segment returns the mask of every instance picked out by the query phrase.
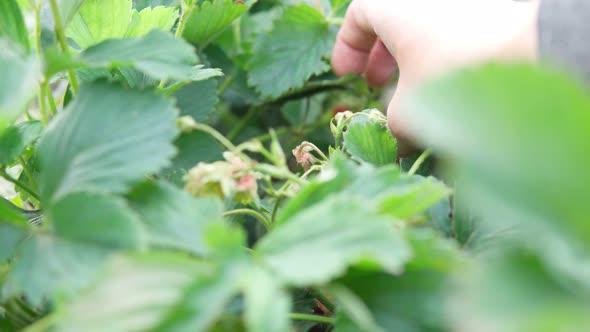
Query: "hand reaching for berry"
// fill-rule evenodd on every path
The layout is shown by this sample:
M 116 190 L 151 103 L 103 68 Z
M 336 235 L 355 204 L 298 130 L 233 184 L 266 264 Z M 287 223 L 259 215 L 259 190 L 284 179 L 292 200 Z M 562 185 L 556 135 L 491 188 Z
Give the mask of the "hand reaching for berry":
M 401 72 L 396 92 L 388 108 L 388 125 L 399 141 L 399 152 L 403 155 L 412 151 L 407 139 L 410 133 L 404 132 L 403 113 L 407 111 L 404 101 L 415 87 L 432 76 L 458 67 L 490 61 L 535 61 L 537 54 L 537 25 L 538 1 L 519 2 L 506 0 L 354 0 L 348 9 L 332 55 L 332 64 L 335 72 L 340 75 L 351 73 L 363 74 L 371 85 L 385 85 L 398 67 Z

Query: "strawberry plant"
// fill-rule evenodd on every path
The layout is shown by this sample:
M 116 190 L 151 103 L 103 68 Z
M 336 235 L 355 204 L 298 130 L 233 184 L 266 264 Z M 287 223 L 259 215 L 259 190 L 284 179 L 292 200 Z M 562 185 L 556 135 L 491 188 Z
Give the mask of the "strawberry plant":
M 2 0 L 0 8 L 0 177 L 0 331 L 470 331 L 585 331 L 590 327 L 588 261 L 587 147 L 590 137 L 590 100 L 584 87 L 557 71 L 523 66 L 490 66 L 453 73 L 429 84 L 416 94 L 414 112 L 407 115 L 409 128 L 426 151 L 407 158 L 398 158 L 396 140 L 390 135 L 379 99 L 381 91 L 368 87 L 360 76 L 335 77 L 327 60 L 349 1 L 113 0 Z M 440 170 L 436 167 L 432 153 L 443 162 Z

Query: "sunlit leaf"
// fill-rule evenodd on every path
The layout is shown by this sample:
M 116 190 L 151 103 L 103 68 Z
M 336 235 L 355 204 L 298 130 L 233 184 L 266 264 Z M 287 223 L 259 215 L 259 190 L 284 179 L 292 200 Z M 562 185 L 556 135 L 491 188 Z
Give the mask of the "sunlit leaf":
M 137 37 L 145 35 L 153 29 L 158 29 L 166 31 L 170 31 L 179 17 L 178 12 L 174 7 L 167 7 L 159 6 L 154 8 L 148 7 L 139 12 L 133 11 L 131 22 L 126 33 L 126 37 Z
M 132 0 L 85 0 L 77 14 L 73 16 L 72 20 L 67 29 L 67 35 L 82 49 L 101 42 L 110 38 L 121 38 L 125 36 L 132 19 Z
M 243 3 L 235 3 L 231 0 L 214 0 L 210 1 L 203 1 L 192 10 L 188 19 L 182 36 L 201 49 L 210 42 L 221 32 L 248 9 L 248 6 Z

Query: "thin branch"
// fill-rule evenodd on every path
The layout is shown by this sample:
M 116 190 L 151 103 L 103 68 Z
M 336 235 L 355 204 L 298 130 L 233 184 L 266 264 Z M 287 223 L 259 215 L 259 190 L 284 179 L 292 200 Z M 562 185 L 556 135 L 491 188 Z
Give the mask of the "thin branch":
M 297 313 L 290 313 L 288 317 L 292 320 L 299 320 L 310 321 L 319 323 L 330 324 L 334 324 L 334 318 L 330 317 L 309 314 Z
M 25 184 L 21 181 L 10 176 L 4 169 L 4 167 L 0 167 L 0 176 L 7 180 L 8 181 L 19 187 L 28 193 L 35 198 L 35 199 L 40 200 L 38 193 Z
M 426 159 L 430 156 L 431 152 L 431 149 L 427 149 L 418 157 L 408 172 L 408 175 L 412 176 L 413 175 L 418 171 Z
M 222 214 L 224 215 L 222 216 L 244 215 L 248 215 L 254 217 L 258 220 L 264 225 L 267 230 L 269 230 L 271 226 L 271 221 L 266 217 L 257 211 L 256 211 L 252 209 L 248 209 L 244 208 L 245 209 L 237 209 L 228 211 Z
M 29 180 L 31 184 L 32 189 L 36 191 L 38 190 L 37 186 L 34 180 L 34 178 L 23 157 L 19 155 L 18 160 L 19 162 L 23 168 L 23 171 Z
M 54 31 L 60 47 L 65 54 L 69 54 L 69 48 L 64 28 L 58 6 L 56 0 L 49 0 L 52 14 L 54 22 Z M 72 89 L 72 93 L 76 96 L 78 89 L 78 81 L 74 71 L 69 68 L 68 72 L 70 83 Z

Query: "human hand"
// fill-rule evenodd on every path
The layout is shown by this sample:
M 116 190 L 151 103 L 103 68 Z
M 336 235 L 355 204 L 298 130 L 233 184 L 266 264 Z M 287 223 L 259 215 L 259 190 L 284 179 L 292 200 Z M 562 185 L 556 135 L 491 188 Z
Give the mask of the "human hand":
M 539 1 L 520 2 L 506 0 L 353 0 L 347 12 L 333 51 L 332 64 L 335 74 L 342 75 L 349 73 L 364 74 L 369 84 L 379 86 L 386 85 L 397 67 L 401 70 L 395 94 L 387 110 L 389 128 L 398 139 L 400 156 L 406 155 L 413 150 L 408 140 L 410 133 L 404 132 L 403 112 L 410 111 L 404 104 L 412 90 L 423 81 L 440 73 L 463 66 L 490 61 L 534 61 L 537 53 L 537 18 Z

